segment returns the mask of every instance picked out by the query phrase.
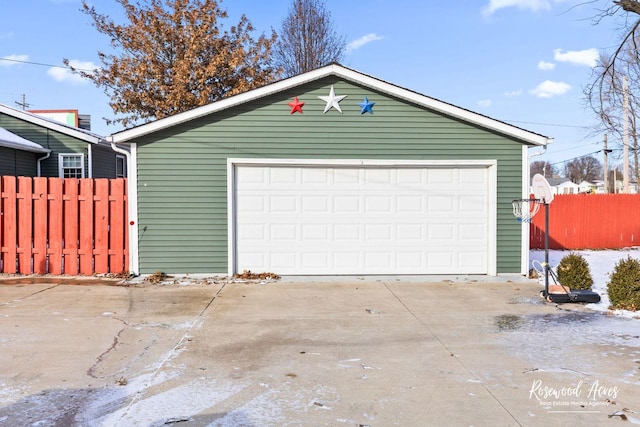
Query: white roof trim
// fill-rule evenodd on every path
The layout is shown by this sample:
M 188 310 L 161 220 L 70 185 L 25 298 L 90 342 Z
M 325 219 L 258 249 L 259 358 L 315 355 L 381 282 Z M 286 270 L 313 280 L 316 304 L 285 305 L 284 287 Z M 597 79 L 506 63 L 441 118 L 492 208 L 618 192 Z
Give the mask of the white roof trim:
M 79 139 L 92 144 L 97 144 L 105 141 L 105 138 L 86 130 L 72 127 L 26 111 L 16 109 L 0 103 L 0 112 L 5 114 L 30 123 Z
M 337 64 L 332 64 L 324 67 L 253 90 L 146 124 L 116 133 L 111 135 L 113 142 L 120 143 L 208 115 L 229 108 L 302 85 L 329 76 L 337 76 L 405 100 L 410 102 L 477 125 L 521 140 L 534 145 L 545 145 L 551 142 L 551 138 L 544 136 L 438 100 L 400 87 L 347 68 Z
M 36 143 L 21 137 L 3 128 L 0 128 L 0 147 L 3 147 L 25 151 L 37 153 L 50 153 L 50 150 Z

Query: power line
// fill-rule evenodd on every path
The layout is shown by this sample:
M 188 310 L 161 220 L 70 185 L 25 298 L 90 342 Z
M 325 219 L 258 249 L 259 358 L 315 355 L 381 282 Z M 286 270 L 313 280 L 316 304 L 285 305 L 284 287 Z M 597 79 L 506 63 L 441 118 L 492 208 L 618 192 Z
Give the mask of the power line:
M 586 147 L 587 146 L 594 145 L 598 145 L 601 143 L 599 142 L 590 142 L 592 143 L 585 144 L 575 143 L 581 145 L 578 145 L 562 149 L 557 150 L 553 149 L 553 154 L 561 153 L 562 152 L 574 150 Z M 551 154 L 551 153 L 552 152 L 548 153 Z
M 37 62 L 20 60 L 16 59 L 8 58 L 0 58 L 0 60 L 5 61 L 19 63 L 48 67 L 52 67 L 66 69 L 71 69 L 71 67 L 62 65 L 58 65 L 42 63 Z M 89 72 L 95 71 L 93 70 L 78 68 L 74 68 L 77 70 Z
M 512 120 L 504 120 L 505 122 L 516 123 L 528 124 L 541 125 L 548 126 L 565 127 L 586 129 L 590 128 L 587 126 L 580 126 L 576 125 L 558 124 L 548 123 L 536 122 L 522 121 Z
M 603 150 L 604 149 L 600 149 L 600 150 L 582 155 L 576 157 L 553 163 L 548 163 L 549 166 L 565 163 L 569 162 L 570 161 L 578 159 L 602 152 Z

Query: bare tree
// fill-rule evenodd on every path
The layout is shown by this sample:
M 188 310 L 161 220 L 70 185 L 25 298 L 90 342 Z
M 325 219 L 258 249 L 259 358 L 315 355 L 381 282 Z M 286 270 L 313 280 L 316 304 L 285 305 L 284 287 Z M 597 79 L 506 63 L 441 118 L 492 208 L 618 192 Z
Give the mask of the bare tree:
M 593 182 L 596 180 L 602 179 L 603 175 L 603 167 L 599 160 L 592 156 L 584 156 L 568 162 L 565 166 L 565 176 L 575 183 L 578 184 L 584 181 Z
M 620 147 L 623 143 L 623 105 L 624 101 L 623 76 L 627 76 L 628 84 L 628 112 L 627 117 L 628 123 L 629 147 L 632 155 L 631 162 L 631 175 L 637 180 L 640 176 L 640 138 L 637 131 L 636 112 L 640 113 L 640 63 L 638 59 L 640 55 L 640 0 L 612 0 L 613 5 L 601 10 L 597 20 L 621 15 L 626 18 L 621 41 L 611 55 L 602 55 L 593 71 L 593 81 L 585 87 L 584 92 L 588 106 L 592 109 L 600 121 L 594 128 L 594 133 L 601 134 L 605 132 L 612 136 L 612 141 Z
M 227 12 L 219 7 L 220 0 L 115 0 L 124 10 L 128 24 L 117 24 L 107 15 L 102 14 L 83 0 L 83 12 L 92 18 L 94 27 L 101 33 L 109 37 L 116 53 L 112 54 L 98 53 L 103 66 L 93 72 L 71 69 L 103 89 L 111 98 L 110 105 L 114 113 L 124 115 L 113 121 L 128 126 L 174 114 L 261 86 L 274 80 L 276 76 L 270 62 L 272 45 L 275 41 L 275 32 L 268 38 L 262 35 L 255 41 L 251 35 L 253 28 L 249 20 L 243 15 L 237 24 L 224 31 L 220 22 L 227 17 Z M 66 58 L 64 64 L 70 66 Z
M 344 54 L 346 43 L 346 38 L 338 34 L 334 27 L 330 12 L 326 8 L 323 0 L 293 0 L 288 15 L 283 22 L 279 37 L 274 47 L 274 64 L 281 69 L 283 77 L 288 77 L 309 71 L 331 63 L 341 61 Z
M 536 174 L 540 174 L 547 178 L 552 178 L 558 176 L 558 170 L 556 166 L 547 162 L 548 161 L 542 161 L 538 160 L 531 163 L 530 168 L 530 179 Z
M 634 177 L 640 176 L 640 166 L 639 157 L 640 139 L 637 129 L 637 112 L 640 112 L 640 64 L 637 59 L 640 55 L 640 51 L 636 49 L 636 43 L 627 45 L 618 55 L 616 67 L 611 66 L 611 58 L 601 57 L 593 72 L 598 77 L 596 81 L 586 86 L 584 92 L 588 106 L 597 114 L 598 122 L 594 128 L 594 133 L 599 134 L 607 133 L 611 138 L 612 146 L 622 146 L 623 142 L 624 118 L 624 99 L 623 76 L 627 76 L 628 84 L 627 96 L 628 102 L 628 110 L 627 115 L 629 143 L 631 155 L 631 172 Z

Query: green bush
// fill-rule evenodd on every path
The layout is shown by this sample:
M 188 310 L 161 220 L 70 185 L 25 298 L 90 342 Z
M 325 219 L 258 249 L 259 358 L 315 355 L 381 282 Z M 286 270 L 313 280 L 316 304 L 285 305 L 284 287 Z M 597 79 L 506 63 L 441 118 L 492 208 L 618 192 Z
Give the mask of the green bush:
M 557 268 L 557 274 L 560 284 L 567 286 L 573 290 L 590 290 L 593 284 L 593 279 L 587 261 L 583 256 L 571 252 L 570 254 L 562 258 Z
M 610 280 L 607 287 L 607 291 L 611 304 L 610 308 L 615 309 L 622 309 L 634 311 L 640 310 L 640 261 L 629 257 L 619 261 L 616 265 L 613 272 L 610 276 Z

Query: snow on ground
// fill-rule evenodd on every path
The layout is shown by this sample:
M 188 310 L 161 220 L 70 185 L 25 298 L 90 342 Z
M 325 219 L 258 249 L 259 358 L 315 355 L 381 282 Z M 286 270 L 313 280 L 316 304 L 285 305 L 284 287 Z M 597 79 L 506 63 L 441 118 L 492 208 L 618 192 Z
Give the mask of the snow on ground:
M 562 258 L 571 253 L 582 255 L 589 265 L 590 271 L 594 281 L 592 290 L 598 293 L 601 297 L 601 302 L 596 304 L 587 304 L 587 307 L 597 311 L 609 312 L 615 315 L 631 318 L 640 319 L 640 312 L 635 312 L 624 310 L 609 310 L 610 301 L 607 294 L 607 285 L 610 279 L 610 275 L 614 270 L 615 266 L 619 261 L 628 257 L 635 259 L 640 259 L 640 247 L 635 247 L 616 250 L 549 250 L 549 264 L 554 271 Z M 530 250 L 530 268 L 534 268 L 540 272 L 543 271 L 541 265 L 545 258 L 545 250 Z M 541 273 L 539 280 L 541 284 L 544 284 L 544 277 Z M 549 282 L 553 283 L 551 277 Z

